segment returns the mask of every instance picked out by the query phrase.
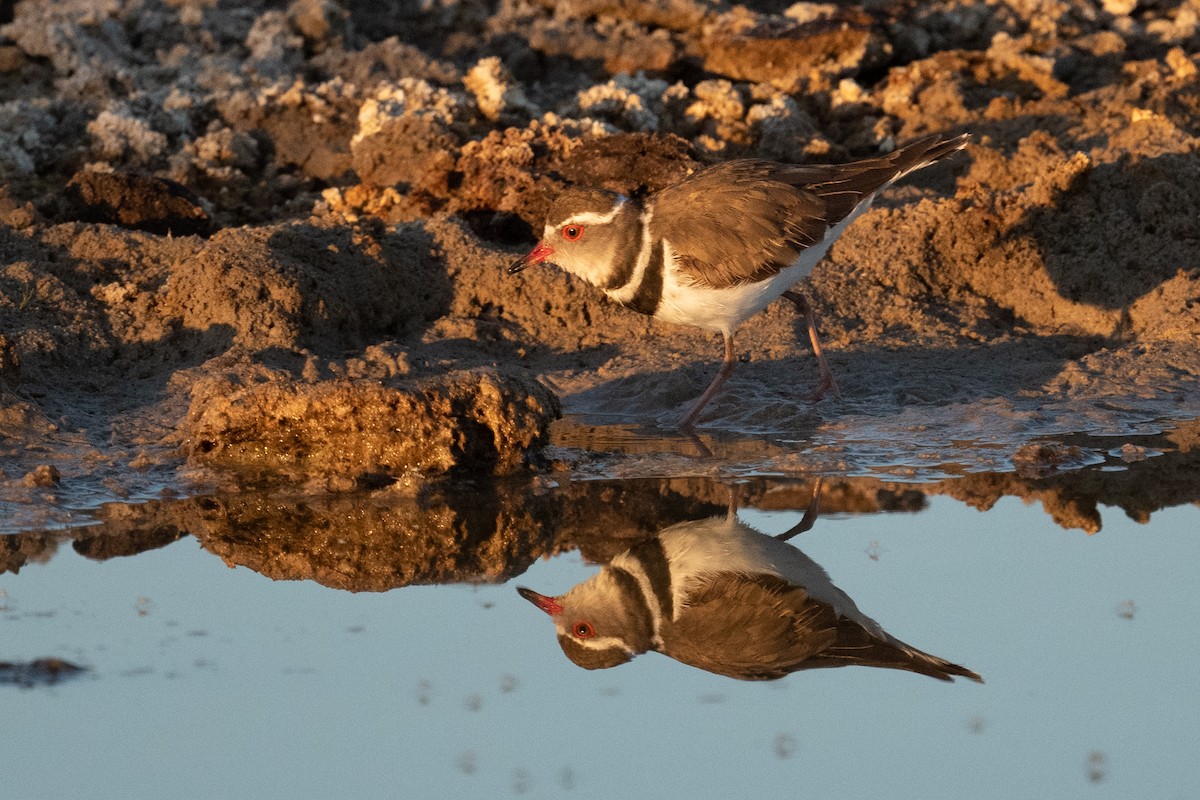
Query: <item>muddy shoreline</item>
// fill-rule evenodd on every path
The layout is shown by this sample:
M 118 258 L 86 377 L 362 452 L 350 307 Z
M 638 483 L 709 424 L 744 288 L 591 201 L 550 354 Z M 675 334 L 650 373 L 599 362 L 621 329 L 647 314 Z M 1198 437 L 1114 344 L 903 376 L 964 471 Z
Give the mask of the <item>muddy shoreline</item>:
M 844 402 L 805 402 L 817 374 L 799 316 L 779 303 L 746 325 L 737 346 L 749 356 L 701 422 L 701 437 L 735 444 L 700 469 L 806 473 L 880 469 L 910 480 L 937 463 L 1016 474 L 1029 444 L 1087 433 L 1131 437 L 1177 428 L 1200 415 L 1200 22 L 1191 3 L 1063 3 L 1036 11 L 1023 4 L 816 4 L 456 2 L 409 4 L 158 2 L 125 5 L 25 0 L 0 29 L 0 505 L 9 531 L 69 524 L 80 509 L 251 486 L 332 495 L 478 475 L 536 476 L 568 471 L 636 474 L 640 462 L 553 443 L 591 421 L 668 431 L 712 376 L 720 346 L 704 333 L 651 323 L 553 269 L 506 276 L 503 268 L 530 243 L 553 193 L 572 182 L 649 192 L 703 164 L 745 155 L 808 163 L 866 157 L 928 132 L 972 133 L 967 152 L 895 185 L 841 238 L 804 286 L 817 308 Z
M 1144 525 L 1160 510 L 1200 502 L 1200 427 L 1193 423 L 1166 434 L 1119 438 L 1079 436 L 1028 446 L 1018 453 L 1014 472 L 974 472 L 933 481 L 928 470 L 905 482 L 866 476 L 799 477 L 819 471 L 808 458 L 794 475 L 767 476 L 736 472 L 728 464 L 748 460 L 744 451 L 698 460 L 684 453 L 664 463 L 661 441 L 640 462 L 636 440 L 608 439 L 608 449 L 559 449 L 555 470 L 547 475 L 494 480 L 423 482 L 358 492 L 239 491 L 141 503 L 106 503 L 71 528 L 21 532 L 0 537 L 0 573 L 19 573 L 25 565 L 46 562 L 65 546 L 95 561 L 126 557 L 171 545 L 187 536 L 230 566 L 243 566 L 276 580 L 309 580 L 341 590 L 378 592 L 414 584 L 501 583 L 525 572 L 534 561 L 574 550 L 597 564 L 673 524 L 726 514 L 731 507 L 802 512 L 819 491 L 821 514 L 907 514 L 921 511 L 943 496 L 985 513 L 1010 496 L 1039 505 L 1065 535 L 1100 534 L 1106 517 L 1118 511 Z

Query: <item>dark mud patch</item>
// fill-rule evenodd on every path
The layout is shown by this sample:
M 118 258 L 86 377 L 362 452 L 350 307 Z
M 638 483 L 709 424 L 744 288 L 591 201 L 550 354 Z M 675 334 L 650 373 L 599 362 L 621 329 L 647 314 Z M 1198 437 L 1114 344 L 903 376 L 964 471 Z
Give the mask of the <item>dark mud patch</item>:
M 27 662 L 12 662 L 0 661 L 0 685 L 11 685 L 26 689 L 42 686 L 52 686 L 82 676 L 88 672 L 87 668 L 79 666 L 64 660 L 50 657 L 37 659 Z

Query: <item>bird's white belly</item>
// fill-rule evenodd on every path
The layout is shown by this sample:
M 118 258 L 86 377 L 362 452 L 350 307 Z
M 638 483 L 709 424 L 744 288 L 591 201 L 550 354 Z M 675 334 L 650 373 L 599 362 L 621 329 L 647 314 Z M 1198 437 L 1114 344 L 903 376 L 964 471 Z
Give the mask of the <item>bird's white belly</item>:
M 660 536 L 670 566 L 675 613 L 680 614 L 693 581 L 710 573 L 731 572 L 749 575 L 762 574 L 775 576 L 794 586 L 803 587 L 811 597 L 832 606 L 839 615 L 851 619 L 877 635 L 886 636 L 876 622 L 861 612 L 850 597 L 833 584 L 825 570 L 793 545 L 762 533 L 736 520 L 724 516 L 681 523 L 661 531 Z
M 723 517 L 712 518 L 679 524 L 662 531 L 660 535 L 670 564 L 673 580 L 684 585 L 689 579 L 706 573 L 724 571 L 770 574 L 800 585 L 828 578 L 822 569 L 792 545 L 761 533 L 738 521 Z
M 710 288 L 682 282 L 677 271 L 669 269 L 664 277 L 663 297 L 654 318 L 674 323 L 694 326 L 718 332 L 732 333 L 747 319 L 760 311 L 811 272 L 812 265 L 800 262 L 765 280 L 724 288 Z

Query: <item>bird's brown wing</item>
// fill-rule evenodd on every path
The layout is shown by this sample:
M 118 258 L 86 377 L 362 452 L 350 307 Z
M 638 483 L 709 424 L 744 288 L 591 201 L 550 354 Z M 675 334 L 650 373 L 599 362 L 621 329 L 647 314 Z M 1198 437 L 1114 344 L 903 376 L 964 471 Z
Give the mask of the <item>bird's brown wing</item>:
M 810 597 L 805 590 L 774 576 L 722 573 L 700 577 L 673 625 L 664 626 L 662 652 L 677 660 L 708 671 L 745 680 L 772 680 L 798 670 L 856 665 L 905 670 L 948 681 L 958 676 L 982 683 L 982 678 L 970 669 L 914 648 L 883 633 L 886 639 L 879 639 L 853 620 L 839 617 L 833 607 Z
M 892 181 L 964 147 L 968 136 L 948 137 L 936 135 L 917 140 L 884 156 L 838 165 L 795 166 L 758 160 L 736 160 L 709 167 L 661 191 L 655 198 L 653 226 L 668 240 L 677 256 L 679 269 L 700 285 L 723 288 L 766 278 L 791 265 L 802 250 L 823 240 L 829 228 L 848 217 L 864 200 Z
M 792 264 L 801 250 L 822 240 L 827 228 L 825 203 L 813 193 L 779 178 L 781 165 L 755 160 L 736 160 L 709 167 L 659 192 L 654 199 L 653 232 L 667 239 L 677 259 L 679 270 L 698 284 L 714 288 L 722 288 L 763 279 Z
M 837 618 L 833 608 L 810 598 L 805 590 L 772 576 L 721 573 L 700 578 L 674 624 L 664 627 L 662 652 L 684 663 L 715 673 L 747 680 L 761 680 L 778 678 L 798 669 L 799 665 L 833 645 L 836 639 Z

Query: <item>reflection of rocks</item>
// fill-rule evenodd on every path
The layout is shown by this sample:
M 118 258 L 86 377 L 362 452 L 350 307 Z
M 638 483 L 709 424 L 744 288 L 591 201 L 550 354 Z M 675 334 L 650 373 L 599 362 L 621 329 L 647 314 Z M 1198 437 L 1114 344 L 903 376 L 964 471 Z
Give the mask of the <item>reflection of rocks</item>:
M 633 539 L 646 537 L 657 527 L 714 509 L 682 496 L 666 482 L 638 482 L 630 485 L 606 482 L 583 482 L 543 491 L 532 485 L 500 483 L 452 490 L 432 486 L 412 497 L 393 492 L 300 498 L 251 493 L 194 500 L 192 530 L 204 547 L 229 563 L 247 567 L 276 580 L 305 579 L 350 591 L 381 591 L 406 585 L 457 582 L 501 582 L 524 572 L 535 559 L 586 543 L 607 543 L 619 551 Z
M 586 559 L 596 562 L 606 562 L 636 541 L 650 537 L 665 524 L 723 512 L 729 501 L 729 488 L 707 478 L 672 478 L 646 481 L 587 481 L 567 484 L 560 493 L 562 500 L 559 534 L 565 546 L 579 549 Z
M 825 477 L 820 505 L 823 511 L 846 513 L 916 512 L 925 509 L 931 496 L 945 495 L 985 512 L 1007 495 L 1039 503 L 1058 525 L 1094 533 L 1101 529 L 1100 505 L 1115 506 L 1140 523 L 1148 522 L 1153 511 L 1200 501 L 1200 421 L 1191 421 L 1161 435 L 1113 437 L 1069 436 L 1062 442 L 1038 442 L 1024 448 L 1025 466 L 1017 472 L 977 472 L 934 482 L 901 482 L 862 477 L 849 478 Z M 739 504 L 765 510 L 803 510 L 811 497 L 812 481 L 758 477 L 738 480 Z M 718 506 L 728 502 L 727 487 L 699 477 L 691 485 L 685 478 L 672 481 L 682 493 Z M 586 439 L 579 438 L 572 444 L 586 447 Z
M 229 563 L 245 566 L 275 580 L 307 579 L 336 588 L 358 591 L 381 591 L 410 584 L 467 581 L 499 582 L 523 571 L 536 558 L 547 553 L 550 502 L 537 503 L 536 498 L 481 490 L 464 495 L 437 495 L 433 497 L 404 498 L 388 493 L 301 499 L 250 494 L 197 500 L 194 533 L 204 547 Z
M 839 479 L 823 479 L 819 508 L 826 513 L 849 513 L 853 514 L 922 511 L 927 505 L 927 497 L 923 486 L 893 483 L 871 478 Z M 758 509 L 767 510 L 793 510 L 804 509 L 810 501 L 815 482 L 785 482 L 761 479 L 745 483 L 741 488 L 741 501 Z
M 61 538 L 53 534 L 37 532 L 5 535 L 0 535 L 0 574 L 9 572 L 18 573 L 25 564 L 43 562 L 49 560 L 57 550 Z
M 1100 505 L 1117 506 L 1136 522 L 1147 523 L 1153 511 L 1200 501 L 1200 422 L 1191 422 L 1160 436 L 1096 438 L 1072 437 L 1069 444 L 1040 444 L 1033 448 L 1034 453 L 1070 457 L 1065 463 L 1073 468 L 1055 472 L 1047 463 L 1043 471 L 973 473 L 932 483 L 896 483 L 871 478 L 827 479 L 822 490 L 821 508 L 828 512 L 875 513 L 883 511 L 922 511 L 930 496 L 945 495 L 985 512 L 1007 495 L 1039 503 L 1058 525 L 1094 533 L 1101 529 Z M 811 485 L 761 479 L 742 486 L 743 503 L 767 510 L 802 509 L 811 493 Z M 1124 469 L 1079 468 L 1084 452 L 1096 453 L 1113 450 L 1107 463 Z M 1136 443 L 1121 453 L 1121 444 Z M 1144 451 L 1161 454 L 1143 458 Z
M 380 591 L 414 583 L 502 581 L 525 570 L 536 557 L 579 547 L 591 560 L 604 560 L 667 524 L 723 510 L 725 499 L 708 502 L 705 495 L 728 495 L 718 484 L 709 489 L 701 478 L 634 482 L 582 481 L 551 489 L 541 482 L 507 481 L 472 484 L 456 489 L 429 483 L 410 495 L 396 489 L 305 497 L 284 494 L 244 493 L 128 505 L 108 503 L 97 512 L 98 523 L 54 532 L 37 532 L 0 536 L 0 572 L 17 572 L 25 563 L 49 560 L 63 541 L 71 541 L 76 552 L 97 560 L 130 555 L 164 546 L 190 533 L 227 562 L 246 566 L 277 580 L 311 579 L 329 586 L 356 591 Z
M 0 574 L 7 572 L 17 573 L 24 564 L 48 561 L 57 551 L 61 543 L 70 541 L 74 550 L 87 558 L 98 560 L 129 556 L 168 545 L 186 535 L 191 514 L 185 503 L 177 501 L 151 501 L 138 504 L 108 503 L 94 513 L 100 519 L 96 523 L 53 531 L 37 531 L 0 536 Z
M 1084 469 L 1052 474 L 1040 479 L 1009 473 L 979 473 L 939 483 L 930 492 L 946 494 L 981 510 L 989 509 L 1003 496 L 1016 496 L 1028 500 L 1038 500 L 1055 522 L 1065 528 L 1079 528 L 1093 534 L 1101 529 L 1100 505 L 1118 506 L 1132 519 L 1140 523 L 1149 522 L 1152 511 L 1200 501 L 1200 422 L 1193 421 L 1160 436 L 1116 438 L 1073 437 L 1073 445 L 1114 450 L 1119 454 L 1111 460 L 1128 468 L 1117 471 Z M 1139 447 L 1162 454 L 1144 459 Z M 1120 445 L 1136 441 L 1135 447 L 1120 451 Z M 1138 453 L 1137 460 L 1131 460 L 1130 452 Z
M 99 522 L 54 532 L 39 531 L 0 536 L 0 574 L 51 559 L 63 541 L 88 558 L 101 560 L 163 547 L 191 532 L 213 553 L 276 579 L 308 579 L 347 590 L 380 591 L 412 583 L 501 581 L 524 571 L 536 557 L 577 548 L 588 561 L 604 563 L 670 524 L 724 513 L 731 500 L 731 485 L 709 477 L 694 477 L 564 481 L 557 487 L 546 479 L 471 482 L 455 490 L 445 484 L 418 484 L 412 495 L 399 488 L 307 496 L 260 493 L 228 494 L 188 500 L 106 505 L 96 512 Z M 976 473 L 935 483 L 899 483 L 870 478 L 824 478 L 820 507 L 826 513 L 862 514 L 922 511 L 932 495 L 947 495 L 985 512 L 1005 495 L 1038 501 L 1061 527 L 1100 530 L 1099 505 L 1118 506 L 1140 523 L 1158 509 L 1200 501 L 1200 422 L 1161 435 L 1126 439 L 1072 441 L 1068 446 L 1095 453 L 1102 448 L 1112 453 L 1107 465 L 1127 467 L 1120 471 L 1087 467 L 1036 478 L 1010 473 Z M 810 503 L 815 482 L 757 477 L 735 481 L 739 506 L 774 511 L 799 511 Z
M 187 531 L 179 527 L 179 522 L 169 519 L 161 519 L 153 514 L 147 514 L 148 524 L 140 525 L 142 515 L 136 515 L 131 519 L 110 521 L 101 527 L 98 535 L 86 535 L 73 541 L 73 549 L 87 558 L 100 561 L 118 557 L 125 557 L 160 548 L 179 540 Z M 154 503 L 161 507 L 168 504 Z

